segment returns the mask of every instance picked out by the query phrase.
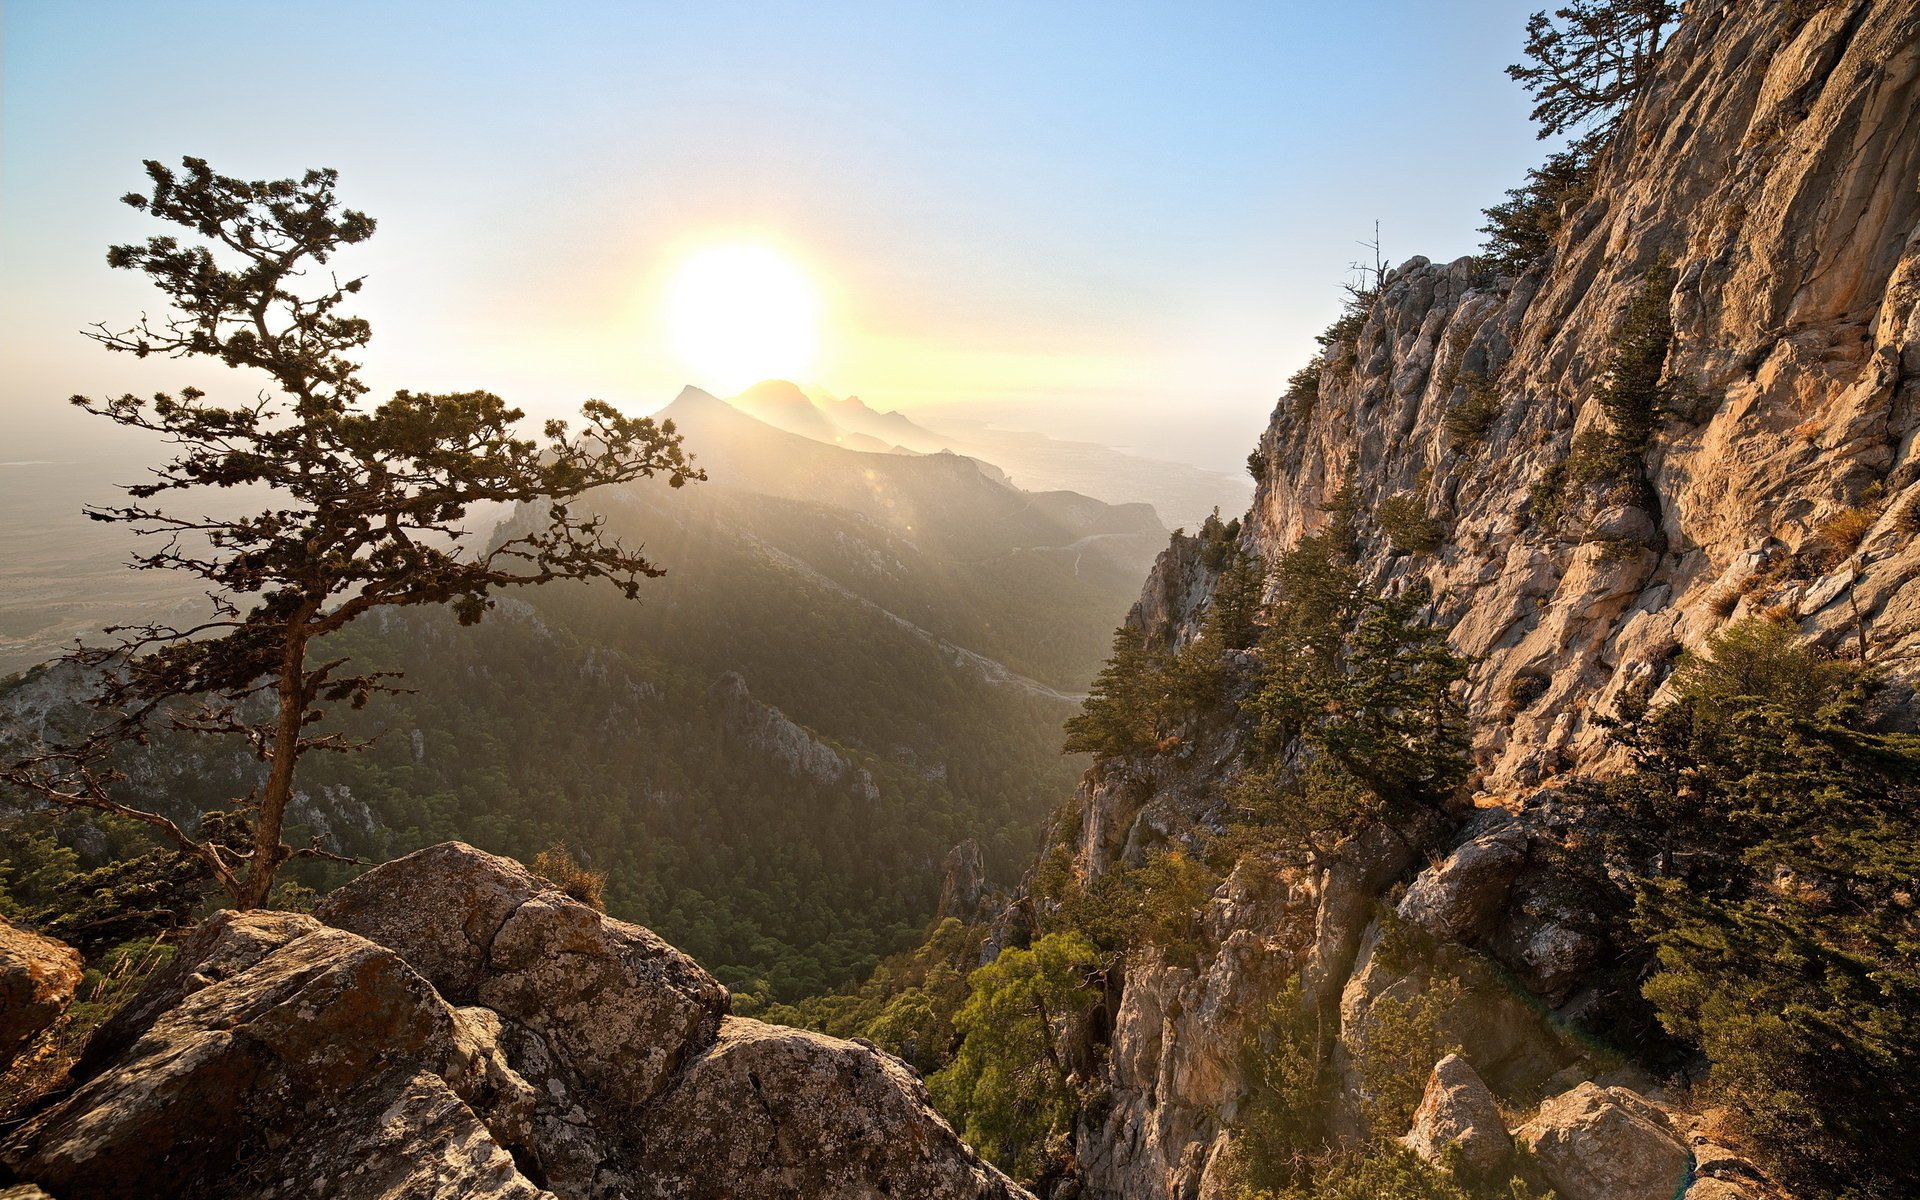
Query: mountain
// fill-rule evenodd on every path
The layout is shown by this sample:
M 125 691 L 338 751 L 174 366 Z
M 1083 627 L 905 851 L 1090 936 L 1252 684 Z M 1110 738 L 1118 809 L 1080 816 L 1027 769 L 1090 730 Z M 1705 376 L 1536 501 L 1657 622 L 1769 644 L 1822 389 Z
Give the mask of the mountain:
M 1083 692 L 1166 532 L 1145 505 L 1111 506 L 1069 493 L 1021 493 L 974 459 L 852 451 L 779 430 L 692 388 L 665 409 L 711 479 L 679 490 L 645 482 L 592 497 L 613 531 L 669 569 L 632 604 L 608 589 L 549 587 L 507 598 L 485 623 L 464 628 L 444 612 L 391 613 L 341 632 L 333 646 L 372 668 L 404 672 L 412 691 L 343 721 L 354 733 L 381 735 L 367 754 L 310 758 L 296 818 L 305 833 L 371 860 L 454 837 L 525 858 L 562 840 L 606 874 L 610 910 L 658 929 L 743 991 L 794 998 L 856 975 L 924 930 L 941 886 L 940 863 L 956 843 L 978 840 L 989 872 L 1010 881 L 1074 765 L 1059 754 L 1059 726 Z M 162 741 L 126 762 L 134 792 L 188 820 L 251 785 L 254 766 L 229 748 Z M 60 669 L 28 673 L 6 695 L 14 737 L 77 701 L 77 681 Z M 322 887 L 342 877 L 330 868 L 304 876 Z
M 1519 193 L 1552 236 L 1523 262 L 1407 260 L 1357 296 L 1277 408 L 1252 457 L 1259 484 L 1245 517 L 1175 538 L 1154 569 L 1076 736 L 1100 750 L 1003 915 L 977 939 L 932 940 L 848 993 L 780 1012 L 915 1057 L 956 1121 L 989 1138 L 1016 1122 L 1000 1160 L 1073 1195 L 1140 1200 L 1211 1195 L 1559 1196 L 1563 1200 L 1914 1194 L 1920 1183 L 1920 991 L 1912 900 L 1920 642 L 1920 110 L 1920 7 L 1911 0 L 1846 0 L 1825 5 L 1692 4 L 1578 188 L 1554 195 L 1540 176 Z M 994 1091 L 997 1071 L 1031 1067 L 1035 1044 L 1058 1055 L 1025 1094 L 1058 1102 L 1051 1119 Z M 1056 1020 L 1011 1032 L 1014 997 L 1046 988 Z M 998 962 L 962 987 L 948 982 L 975 952 Z M 882 1015 L 913 1006 L 928 1012 L 905 1036 Z
M 732 406 L 775 428 L 803 437 L 856 450 L 887 452 L 893 445 L 862 430 L 841 425 L 819 407 L 797 386 L 784 380 L 770 380 L 759 383 L 731 399 Z
M 1038 433 L 998 428 L 984 422 L 948 418 L 932 425 L 918 423 L 898 411 L 877 411 L 855 396 L 841 398 L 816 390 L 811 394 L 785 381 L 768 381 L 733 399 L 733 405 L 785 431 L 854 449 L 910 451 L 919 454 L 958 453 L 991 463 L 1006 473 L 1007 481 L 1025 489 L 1074 491 L 1113 504 L 1148 502 L 1163 520 L 1181 527 L 1197 527 L 1213 510 L 1239 511 L 1252 493 L 1252 481 L 1187 464 L 1143 457 L 1093 443 L 1057 439 Z

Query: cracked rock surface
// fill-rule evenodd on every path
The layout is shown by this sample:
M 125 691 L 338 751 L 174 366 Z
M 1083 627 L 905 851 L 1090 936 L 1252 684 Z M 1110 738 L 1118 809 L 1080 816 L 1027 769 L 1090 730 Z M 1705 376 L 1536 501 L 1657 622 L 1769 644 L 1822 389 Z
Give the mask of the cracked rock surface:
M 450 842 L 376 868 L 330 896 L 317 915 L 224 912 L 207 921 L 90 1044 L 68 1085 L 0 1144 L 0 1161 L 63 1200 L 172 1196 L 190 1200 L 290 1197 L 530 1200 L 630 1197 L 930 1197 L 936 1200 L 1012 1200 L 1027 1194 L 978 1159 L 937 1114 L 910 1068 L 868 1045 L 727 1017 L 727 991 L 691 960 L 644 929 L 611 919 L 553 890 L 516 863 Z

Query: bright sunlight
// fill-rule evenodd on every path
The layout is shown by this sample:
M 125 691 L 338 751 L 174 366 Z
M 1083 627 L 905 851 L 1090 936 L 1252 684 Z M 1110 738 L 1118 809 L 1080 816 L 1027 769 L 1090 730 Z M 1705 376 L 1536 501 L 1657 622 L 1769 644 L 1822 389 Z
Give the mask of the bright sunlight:
M 817 296 L 812 283 L 798 266 L 775 250 L 756 244 L 716 246 L 694 253 L 679 270 L 670 290 L 669 317 L 675 347 L 701 385 L 728 395 L 763 379 L 805 376 L 816 349 Z

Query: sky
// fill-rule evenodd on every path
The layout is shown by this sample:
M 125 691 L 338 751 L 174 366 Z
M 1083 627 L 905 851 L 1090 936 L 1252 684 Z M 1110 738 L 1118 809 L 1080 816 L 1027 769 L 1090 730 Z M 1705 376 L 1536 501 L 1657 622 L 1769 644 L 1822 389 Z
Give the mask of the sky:
M 78 333 L 96 320 L 125 326 L 158 298 L 138 276 L 106 269 L 104 247 L 160 231 L 117 198 L 144 185 L 141 160 L 202 156 L 221 173 L 267 179 L 333 166 L 344 201 L 377 217 L 378 235 L 335 261 L 369 280 L 358 310 L 374 323 L 365 374 L 375 391 L 491 389 L 538 416 L 572 410 L 591 396 L 640 412 L 662 406 L 687 383 L 725 390 L 689 357 L 673 318 L 687 262 L 718 245 L 768 250 L 807 281 L 817 325 L 801 383 L 934 420 L 962 415 L 1234 470 L 1246 455 L 1289 374 L 1307 360 L 1377 222 L 1387 260 L 1471 254 L 1484 209 L 1541 159 L 1521 90 L 1505 77 L 1533 0 L 1358 0 L 1329 3 L 727 3 L 238 3 L 4 0 L 0 133 L 0 410 L 10 459 L 122 446 L 62 401 L 69 395 L 202 387 L 250 395 L 255 383 L 219 366 L 110 356 Z

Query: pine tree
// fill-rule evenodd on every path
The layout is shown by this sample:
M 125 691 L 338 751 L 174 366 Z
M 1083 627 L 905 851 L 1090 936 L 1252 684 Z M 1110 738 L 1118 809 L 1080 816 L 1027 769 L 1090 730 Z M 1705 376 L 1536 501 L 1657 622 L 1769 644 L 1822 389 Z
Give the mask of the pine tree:
M 1587 148 L 1609 135 L 1623 108 L 1638 94 L 1656 64 L 1663 39 L 1678 12 L 1674 0 L 1575 0 L 1552 13 L 1536 12 L 1528 20 L 1524 53 L 1528 61 L 1507 67 L 1508 73 L 1531 93 L 1537 102 L 1531 114 L 1543 138 L 1588 127 Z
M 127 205 L 205 239 L 191 245 L 170 234 L 109 250 L 109 266 L 143 272 L 172 303 L 171 314 L 118 332 L 100 325 L 92 336 L 111 352 L 211 360 L 264 375 L 267 385 L 254 399 L 224 407 L 196 388 L 151 397 L 72 398 L 83 411 L 166 440 L 174 455 L 149 481 L 127 488 L 129 503 L 88 509 L 93 520 L 126 524 L 160 546 L 134 558 L 137 569 L 178 571 L 200 578 L 215 606 L 212 617 L 184 629 L 157 622 L 118 630 L 118 644 L 75 651 L 71 661 L 100 673 L 99 724 L 80 740 L 42 747 L 0 776 L 56 805 L 118 815 L 147 825 L 196 862 L 241 909 L 267 904 L 278 869 L 294 856 L 332 856 L 320 846 L 290 848 L 281 838 L 300 758 L 313 751 L 354 748 L 338 735 L 314 732 L 329 705 L 360 707 L 394 685 L 381 673 L 355 673 L 322 650 L 325 638 L 380 607 L 450 604 L 463 624 L 480 621 L 497 590 L 561 580 L 608 580 L 631 599 L 660 568 L 606 535 L 602 518 L 572 503 L 589 490 L 660 475 L 675 486 L 703 476 L 691 466 L 671 425 L 627 417 L 600 401 L 588 401 L 581 430 L 549 420 L 543 443 L 515 435 L 523 414 L 488 392 L 431 395 L 403 391 L 369 410 L 354 355 L 370 341 L 370 326 L 343 307 L 364 283 L 324 271 L 336 253 L 371 238 L 375 220 L 338 204 L 334 171 L 314 170 L 297 179 L 251 182 L 215 174 L 202 159 L 186 158 L 182 174 L 149 160 L 150 193 L 125 196 Z M 119 800 L 115 750 L 144 740 L 154 726 L 242 741 L 265 768 L 264 783 L 234 803 L 235 820 L 191 834 L 169 818 Z M 527 505 L 522 530 L 475 549 L 462 523 L 478 503 Z M 263 504 L 255 513 L 220 518 L 149 502 L 193 498 L 210 487 Z

